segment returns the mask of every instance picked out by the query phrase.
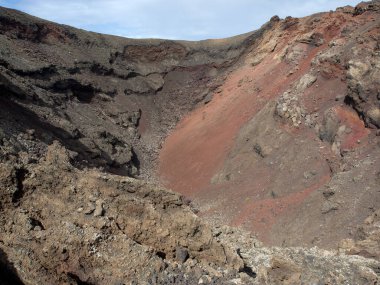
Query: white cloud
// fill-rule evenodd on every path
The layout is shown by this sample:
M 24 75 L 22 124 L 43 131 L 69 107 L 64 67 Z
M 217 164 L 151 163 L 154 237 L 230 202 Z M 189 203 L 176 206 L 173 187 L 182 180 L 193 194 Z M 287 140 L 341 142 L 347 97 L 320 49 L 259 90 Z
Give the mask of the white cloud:
M 282 17 L 289 15 L 294 16 L 302 16 L 321 11 L 325 11 L 349 4 L 354 5 L 360 1 L 354 0 L 312 0 L 308 1 L 294 0 L 274 0 L 270 1 L 260 0 L 172 0 L 60 0 L 28 0 L 8 1 L 0 0 L 3 5 L 19 9 L 39 17 L 89 30 L 131 37 L 154 37 L 192 39 L 214 38 L 230 36 L 256 29 L 269 20 L 271 16 L 276 14 Z

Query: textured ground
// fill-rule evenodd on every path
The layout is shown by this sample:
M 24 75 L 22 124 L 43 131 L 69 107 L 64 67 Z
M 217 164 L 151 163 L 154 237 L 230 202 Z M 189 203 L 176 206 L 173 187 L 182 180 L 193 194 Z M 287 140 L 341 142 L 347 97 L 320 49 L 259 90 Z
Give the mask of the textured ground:
M 258 31 L 227 39 L 196 42 L 157 40 L 135 40 L 91 33 L 46 21 L 12 10 L 0 8 L 0 284 L 348 284 L 377 284 L 379 280 L 380 232 L 379 228 L 380 182 L 380 97 L 380 5 L 378 0 L 300 19 L 274 17 Z
M 159 172 L 164 185 L 191 198 L 198 203 L 202 215 L 215 221 L 243 227 L 252 231 L 267 244 L 278 245 L 316 245 L 327 248 L 336 248 L 342 238 L 355 236 L 365 219 L 376 211 L 380 206 L 379 183 L 380 156 L 379 139 L 379 94 L 380 63 L 379 58 L 380 30 L 379 3 L 355 8 L 345 7 L 333 13 L 323 13 L 300 19 L 289 18 L 279 21 L 272 19 L 271 26 L 241 59 L 239 63 L 214 94 L 212 102 L 189 113 L 166 139 L 160 154 Z
M 28 161 L 26 152 L 15 155 L 0 164 L 1 199 L 0 222 L 0 284 L 204 284 L 310 284 L 317 282 L 328 284 L 377 284 L 380 262 L 371 259 L 318 249 L 290 248 L 266 248 L 250 234 L 225 226 L 213 229 L 196 216 L 186 200 L 180 195 L 132 178 L 112 175 L 94 170 L 79 170 L 71 165 L 71 152 L 55 141 L 37 163 Z

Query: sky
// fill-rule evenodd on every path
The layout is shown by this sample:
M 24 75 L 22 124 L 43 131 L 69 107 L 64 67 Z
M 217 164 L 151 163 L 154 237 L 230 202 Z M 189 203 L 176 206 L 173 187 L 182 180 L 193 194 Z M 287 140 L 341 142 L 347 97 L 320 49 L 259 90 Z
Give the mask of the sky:
M 354 6 L 360 2 L 351 0 L 224 0 L 0 0 L 0 6 L 17 9 L 41 18 L 91 31 L 133 38 L 156 38 L 194 40 L 199 40 L 211 38 L 222 38 L 237 35 L 257 29 L 275 15 L 285 18 L 287 16 L 300 17 L 309 15 L 318 12 L 334 10 L 338 7 L 349 5 Z

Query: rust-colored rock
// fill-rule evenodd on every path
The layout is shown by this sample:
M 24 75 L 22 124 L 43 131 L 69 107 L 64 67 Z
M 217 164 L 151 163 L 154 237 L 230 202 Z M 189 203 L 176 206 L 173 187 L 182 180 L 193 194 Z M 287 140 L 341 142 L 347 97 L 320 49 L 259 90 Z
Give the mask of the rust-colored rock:
M 299 19 L 287 18 L 278 22 L 272 20 L 270 29 L 264 32 L 248 52 L 240 56 L 239 63 L 213 95 L 212 101 L 187 114 L 166 139 L 160 154 L 159 172 L 162 183 L 167 187 L 190 197 L 199 205 L 201 215 L 218 224 L 228 224 L 243 227 L 256 233 L 261 240 L 270 245 L 317 245 L 324 248 L 337 248 L 340 240 L 349 236 L 353 229 L 362 224 L 364 219 L 379 208 L 380 199 L 376 174 L 380 164 L 378 131 L 379 109 L 380 103 L 379 74 L 379 1 L 359 5 L 356 9 L 339 9 L 335 12 L 322 13 Z M 327 188 L 333 188 L 336 195 L 327 199 L 321 193 Z

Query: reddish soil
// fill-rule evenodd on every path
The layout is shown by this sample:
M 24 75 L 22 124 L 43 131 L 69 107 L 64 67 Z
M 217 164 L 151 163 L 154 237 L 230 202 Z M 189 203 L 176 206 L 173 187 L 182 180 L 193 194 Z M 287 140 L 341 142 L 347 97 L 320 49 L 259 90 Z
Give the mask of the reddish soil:
M 236 151 L 237 139 L 243 127 L 254 118 L 270 102 L 274 102 L 284 92 L 293 88 L 302 76 L 312 71 L 316 76 L 316 82 L 307 88 L 298 96 L 300 104 L 308 114 L 316 115 L 316 123 L 321 125 L 327 111 L 334 113 L 338 119 L 338 123 L 345 126 L 346 130 L 340 141 L 341 150 L 352 150 L 363 144 L 370 132 L 354 110 L 342 102 L 347 93 L 346 70 L 342 65 L 331 60 L 321 61 L 316 68 L 314 60 L 322 52 L 329 51 L 332 39 L 343 45 L 346 41 L 341 33 L 346 29 L 351 29 L 366 20 L 359 18 L 353 18 L 343 13 L 337 13 L 333 15 L 325 14 L 303 19 L 297 24 L 284 31 L 276 34 L 278 27 L 274 27 L 272 39 L 278 37 L 273 52 L 268 52 L 262 61 L 254 67 L 250 62 L 258 53 L 254 50 L 243 59 L 240 67 L 233 71 L 214 95 L 213 100 L 206 105 L 200 106 L 183 118 L 166 139 L 159 156 L 159 175 L 164 186 L 191 198 L 199 203 L 201 210 L 200 215 L 209 217 L 220 222 L 244 227 L 255 232 L 263 242 L 271 243 L 271 229 L 283 215 L 287 215 L 303 205 L 304 201 L 314 192 L 329 182 L 339 162 L 340 157 L 333 153 L 330 143 L 320 141 L 319 134 L 313 128 L 302 126 L 295 128 L 291 125 L 280 122 L 267 127 L 286 133 L 290 138 L 287 143 L 294 144 L 301 142 L 300 147 L 305 158 L 297 157 L 297 149 L 279 153 L 277 158 L 288 164 L 288 175 L 276 165 L 272 166 L 270 161 L 250 160 L 248 153 Z M 298 38 L 311 29 L 315 34 L 322 33 L 324 41 L 322 45 L 305 43 Z M 227 168 L 234 173 L 235 177 L 232 181 L 213 182 L 214 177 Z M 257 45 L 261 47 L 268 45 L 271 38 L 264 36 L 265 40 Z M 294 49 L 300 53 L 293 58 L 288 54 Z M 266 142 L 270 146 L 276 144 L 276 138 Z M 311 169 L 314 176 L 307 181 Z M 246 139 L 255 140 L 254 136 Z M 314 21 L 319 24 L 309 24 Z
M 197 109 L 182 120 L 177 127 L 167 138 L 160 154 L 160 175 L 166 187 L 192 198 L 202 197 L 206 200 L 214 200 L 213 195 L 220 195 L 219 187 L 210 184 L 211 179 L 223 166 L 224 162 L 228 157 L 237 135 L 242 126 L 259 112 L 267 102 L 278 96 L 288 89 L 293 81 L 309 69 L 311 59 L 315 56 L 319 49 L 314 49 L 299 66 L 299 71 L 291 76 L 284 76 L 290 71 L 290 67 L 271 58 L 254 68 L 247 66 L 232 73 L 226 81 L 222 88 L 222 92 L 214 95 L 214 99 L 208 104 Z M 266 240 L 271 226 L 278 215 L 300 203 L 312 190 L 316 189 L 328 180 L 326 178 L 315 186 L 279 199 L 266 199 L 247 203 L 244 197 L 266 196 L 266 187 L 271 181 L 271 172 L 259 165 L 257 169 L 251 169 L 255 174 L 255 180 L 249 179 L 252 173 L 247 173 L 247 182 L 242 181 L 238 186 L 233 184 L 224 186 L 228 188 L 239 189 L 239 192 L 223 193 L 223 199 L 231 199 L 231 204 L 242 208 L 237 212 L 231 222 L 232 225 L 240 225 L 244 224 L 246 228 L 253 229 L 261 239 Z M 221 211 L 222 209 L 213 209 L 213 211 Z
M 254 68 L 246 66 L 232 73 L 223 85 L 220 93 L 216 93 L 210 103 L 197 109 L 184 118 L 166 140 L 160 155 L 160 176 L 166 187 L 191 197 L 204 189 L 209 184 L 212 177 L 221 167 L 233 144 L 234 140 L 240 128 L 260 110 L 266 103 L 286 90 L 292 80 L 284 75 L 289 71 L 290 67 L 273 59 L 268 59 L 258 66 Z
M 348 131 L 346 134 L 342 143 L 342 149 L 345 150 L 345 149 L 350 150 L 355 149 L 359 144 L 364 143 L 367 139 L 368 135 L 370 134 L 370 130 L 366 128 L 363 122 L 353 110 L 346 108 L 337 106 L 335 110 L 339 118 L 344 125 L 348 127 Z
M 311 193 L 330 181 L 330 176 L 326 175 L 315 184 L 299 192 L 293 193 L 285 197 L 265 199 L 258 201 L 247 202 L 237 216 L 232 222 L 232 225 L 236 226 L 240 226 L 242 225 L 249 229 L 254 230 L 262 242 L 270 242 L 269 234 L 274 223 L 279 216 L 284 215 L 289 211 L 291 211 L 301 204 Z

